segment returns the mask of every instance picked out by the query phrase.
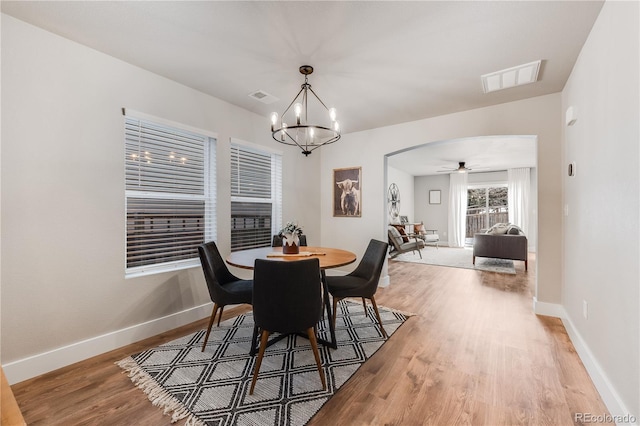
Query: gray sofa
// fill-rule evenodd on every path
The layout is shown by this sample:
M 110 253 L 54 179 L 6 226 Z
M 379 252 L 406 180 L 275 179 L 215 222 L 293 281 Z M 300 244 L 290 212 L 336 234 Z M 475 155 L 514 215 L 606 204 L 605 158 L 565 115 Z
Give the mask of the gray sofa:
M 482 257 L 519 260 L 524 261 L 525 267 L 525 271 L 528 270 L 528 246 L 527 237 L 523 234 L 503 234 L 477 233 L 474 236 L 473 253 L 473 262 L 474 266 L 476 257 Z

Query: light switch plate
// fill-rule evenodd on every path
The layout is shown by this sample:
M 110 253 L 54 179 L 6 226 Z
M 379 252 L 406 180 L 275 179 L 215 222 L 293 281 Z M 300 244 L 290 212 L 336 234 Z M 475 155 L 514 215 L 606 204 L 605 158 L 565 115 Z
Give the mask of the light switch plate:
M 565 116 L 567 126 L 571 126 L 574 125 L 577 120 L 577 114 L 576 109 L 572 106 L 571 106 L 567 108 Z

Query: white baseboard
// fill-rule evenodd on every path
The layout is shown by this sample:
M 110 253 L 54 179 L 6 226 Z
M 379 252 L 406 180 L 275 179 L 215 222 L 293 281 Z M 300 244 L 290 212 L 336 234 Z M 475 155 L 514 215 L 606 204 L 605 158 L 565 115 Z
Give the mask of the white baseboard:
M 10 384 L 14 384 L 69 365 L 110 351 L 161 333 L 210 316 L 212 308 L 212 302 L 156 319 L 88 339 L 25 358 L 1 365 Z
M 563 306 L 559 304 L 540 302 L 534 297 L 533 304 L 533 310 L 535 314 L 556 317 L 561 319 L 569 337 L 577 353 L 607 408 L 612 416 L 619 416 L 620 419 L 627 419 L 631 418 L 631 422 L 627 421 L 624 424 L 637 425 L 638 418 L 633 416 L 622 401 L 614 387 L 599 364 L 586 343 L 577 330 Z M 595 415 L 600 415 L 604 413 L 589 413 Z M 639 414 L 635 412 L 635 416 Z
M 566 312 L 563 306 L 559 304 L 550 303 L 544 302 L 539 302 L 534 296 L 533 301 L 533 312 L 537 315 L 541 315 L 554 317 L 561 318 L 561 319 L 566 317 Z
M 619 419 L 623 419 L 626 421 L 616 421 L 615 424 L 621 424 L 638 425 L 640 413 L 631 414 L 620 397 L 615 388 L 596 359 L 593 355 L 590 349 L 576 328 L 568 315 L 562 318 L 563 323 L 571 341 L 588 373 L 611 415 Z M 590 413 L 596 415 L 600 415 L 604 413 Z

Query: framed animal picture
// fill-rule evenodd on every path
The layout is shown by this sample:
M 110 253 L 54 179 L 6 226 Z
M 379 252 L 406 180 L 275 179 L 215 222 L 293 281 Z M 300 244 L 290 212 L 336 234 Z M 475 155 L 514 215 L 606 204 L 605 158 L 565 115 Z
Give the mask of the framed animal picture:
M 361 217 L 362 213 L 361 209 L 362 203 L 361 195 L 362 185 L 362 167 L 353 167 L 349 168 L 333 169 L 333 192 L 334 196 L 333 205 L 333 217 Z

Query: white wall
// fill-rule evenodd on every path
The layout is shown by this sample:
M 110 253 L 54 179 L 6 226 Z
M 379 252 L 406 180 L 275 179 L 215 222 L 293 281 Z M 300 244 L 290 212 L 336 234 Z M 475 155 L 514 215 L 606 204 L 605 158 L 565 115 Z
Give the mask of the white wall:
M 320 181 L 318 153 L 305 158 L 296 150 L 278 144 L 271 139 L 267 119 L 2 14 L 2 129 L 1 200 L 2 206 L 1 359 L 9 380 L 14 382 L 123 345 L 209 315 L 209 297 L 200 268 L 125 280 L 124 144 L 122 106 L 131 109 L 217 133 L 218 241 L 223 257 L 230 252 L 230 190 L 229 141 L 232 137 L 284 150 L 284 220 L 298 218 L 310 240 L 320 242 L 320 206 L 319 187 L 309 183 Z
M 447 233 L 448 225 L 449 181 L 449 174 L 443 174 L 434 176 L 416 176 L 414 179 L 415 185 L 414 189 L 415 207 L 415 215 L 417 223 L 421 221 L 425 224 L 425 229 L 433 229 L 437 230 L 441 245 L 448 245 L 448 237 Z M 429 190 L 441 190 L 441 204 L 429 204 Z
M 410 223 L 413 222 L 415 218 L 414 213 L 414 199 L 413 195 L 414 191 L 414 177 L 411 175 L 405 172 L 389 166 L 387 170 L 389 186 L 393 183 L 395 183 L 399 189 L 400 193 L 400 203 L 399 216 L 407 216 Z M 391 221 L 392 217 L 389 217 L 389 221 Z M 399 222 L 399 217 L 397 219 Z
M 576 177 L 563 176 L 564 202 L 568 208 L 563 227 L 564 280 L 562 302 L 567 314 L 567 327 L 595 382 L 613 414 L 632 414 L 640 422 L 640 334 L 639 211 L 640 176 L 638 167 L 640 138 L 639 43 L 639 2 L 606 2 L 583 48 L 562 94 L 562 112 L 571 105 L 577 110 L 577 122 L 572 127 L 564 127 L 564 167 L 570 162 L 577 163 Z M 587 319 L 583 315 L 583 300 L 589 305 Z
M 397 125 L 344 135 L 340 142 L 323 148 L 322 153 L 321 173 L 322 245 L 337 245 L 358 253 L 363 252 L 370 238 L 376 238 L 386 242 L 386 192 L 389 184 L 385 180 L 385 155 L 397 151 L 422 144 L 467 137 L 506 135 L 538 135 L 538 238 L 537 273 L 538 279 L 537 300 L 551 304 L 559 304 L 561 300 L 561 196 L 561 164 L 560 93 Z M 361 165 L 363 169 L 363 217 L 356 220 L 350 219 L 347 229 L 343 218 L 334 218 L 331 213 L 332 169 Z M 335 229 L 344 230 L 336 234 Z

